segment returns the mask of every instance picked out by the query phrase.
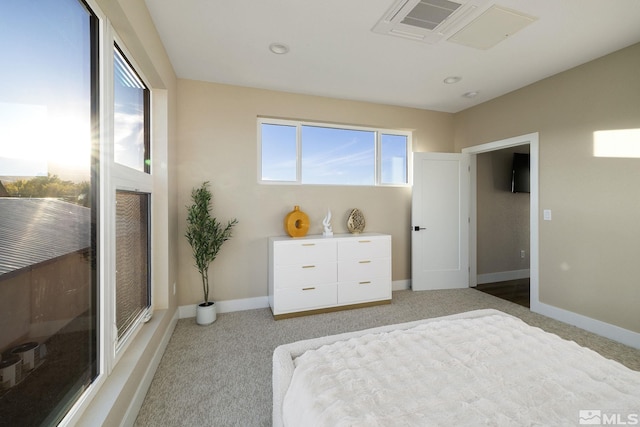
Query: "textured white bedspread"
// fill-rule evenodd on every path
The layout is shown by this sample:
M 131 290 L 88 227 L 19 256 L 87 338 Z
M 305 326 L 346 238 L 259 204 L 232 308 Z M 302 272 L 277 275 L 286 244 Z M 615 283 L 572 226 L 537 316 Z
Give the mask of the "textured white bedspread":
M 405 329 L 361 334 L 346 334 L 352 337 L 305 350 L 300 356 L 292 355 L 293 371 L 282 404 L 282 421 L 285 426 L 498 426 L 542 426 L 579 425 L 580 410 L 599 410 L 623 414 L 640 413 L 640 372 L 633 371 L 590 350 L 528 325 L 519 319 L 494 310 L 484 310 L 471 316 L 437 319 Z

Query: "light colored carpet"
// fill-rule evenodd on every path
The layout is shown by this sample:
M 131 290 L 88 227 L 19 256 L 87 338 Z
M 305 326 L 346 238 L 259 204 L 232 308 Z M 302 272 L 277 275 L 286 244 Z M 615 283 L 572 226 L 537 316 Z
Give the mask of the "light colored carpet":
M 305 339 L 440 316 L 484 308 L 494 308 L 519 317 L 528 323 L 592 349 L 633 369 L 640 371 L 640 351 L 599 336 L 531 312 L 526 308 L 472 289 L 416 292 L 408 291 L 393 292 L 393 303 L 388 305 L 275 321 L 269 309 L 263 309 L 221 314 L 213 325 L 205 327 L 195 325 L 195 319 L 183 319 L 179 321 L 151 385 L 135 424 L 139 427 L 146 426 L 270 426 L 272 406 L 271 372 L 273 351 L 278 345 Z

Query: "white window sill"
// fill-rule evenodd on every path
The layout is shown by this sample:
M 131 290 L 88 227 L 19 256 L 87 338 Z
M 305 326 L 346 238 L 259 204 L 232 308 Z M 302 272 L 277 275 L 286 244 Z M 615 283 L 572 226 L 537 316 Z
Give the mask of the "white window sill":
M 178 311 L 174 311 L 172 317 L 167 310 L 158 310 L 153 312 L 153 318 L 145 324 L 123 354 L 110 375 L 106 378 L 84 410 L 66 424 L 79 426 L 114 425 L 133 425 L 163 354 L 178 320 Z

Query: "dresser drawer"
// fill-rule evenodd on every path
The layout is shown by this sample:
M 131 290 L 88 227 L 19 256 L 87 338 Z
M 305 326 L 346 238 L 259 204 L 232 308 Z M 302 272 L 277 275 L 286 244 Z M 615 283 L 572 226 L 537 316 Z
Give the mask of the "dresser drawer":
M 343 240 L 338 242 L 338 260 L 364 259 L 379 258 L 389 258 L 391 255 L 390 237 L 367 236 L 363 236 L 358 238 Z
M 301 287 L 286 289 L 279 289 L 275 290 L 275 301 L 274 314 L 279 314 L 287 312 L 295 312 L 295 311 L 316 309 L 334 306 L 337 304 L 337 284 L 333 283 L 328 285 Z
M 336 258 L 336 242 L 329 240 L 325 241 L 319 240 L 302 240 L 298 241 L 294 241 L 280 242 L 274 245 L 273 250 L 273 261 L 275 265 L 287 265 L 314 264 L 326 262 L 335 262 Z
M 274 267 L 274 283 L 276 289 L 296 287 L 312 285 L 319 285 L 337 282 L 336 262 L 320 264 L 315 263 L 296 265 L 278 265 Z
M 342 261 L 338 263 L 338 282 L 349 281 L 356 281 L 367 280 L 378 277 L 386 277 L 390 276 L 391 270 L 391 263 L 389 258 L 376 258 L 372 259 L 362 259 L 358 260 Z
M 352 304 L 370 301 L 391 299 L 391 286 L 389 278 L 377 278 L 369 280 L 345 282 L 340 282 L 338 285 L 338 304 Z

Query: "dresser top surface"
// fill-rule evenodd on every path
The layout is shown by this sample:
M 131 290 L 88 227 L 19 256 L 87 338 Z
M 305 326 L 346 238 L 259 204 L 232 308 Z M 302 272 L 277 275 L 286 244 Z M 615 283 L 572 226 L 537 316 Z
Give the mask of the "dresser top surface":
M 378 233 L 364 233 L 354 234 L 346 233 L 344 234 L 335 234 L 332 236 L 328 236 L 326 237 L 320 234 L 316 235 L 308 235 L 303 237 L 273 236 L 269 237 L 269 241 L 277 242 L 280 241 L 284 241 L 291 242 L 309 240 L 335 240 L 354 239 L 372 237 L 392 237 L 388 234 Z

